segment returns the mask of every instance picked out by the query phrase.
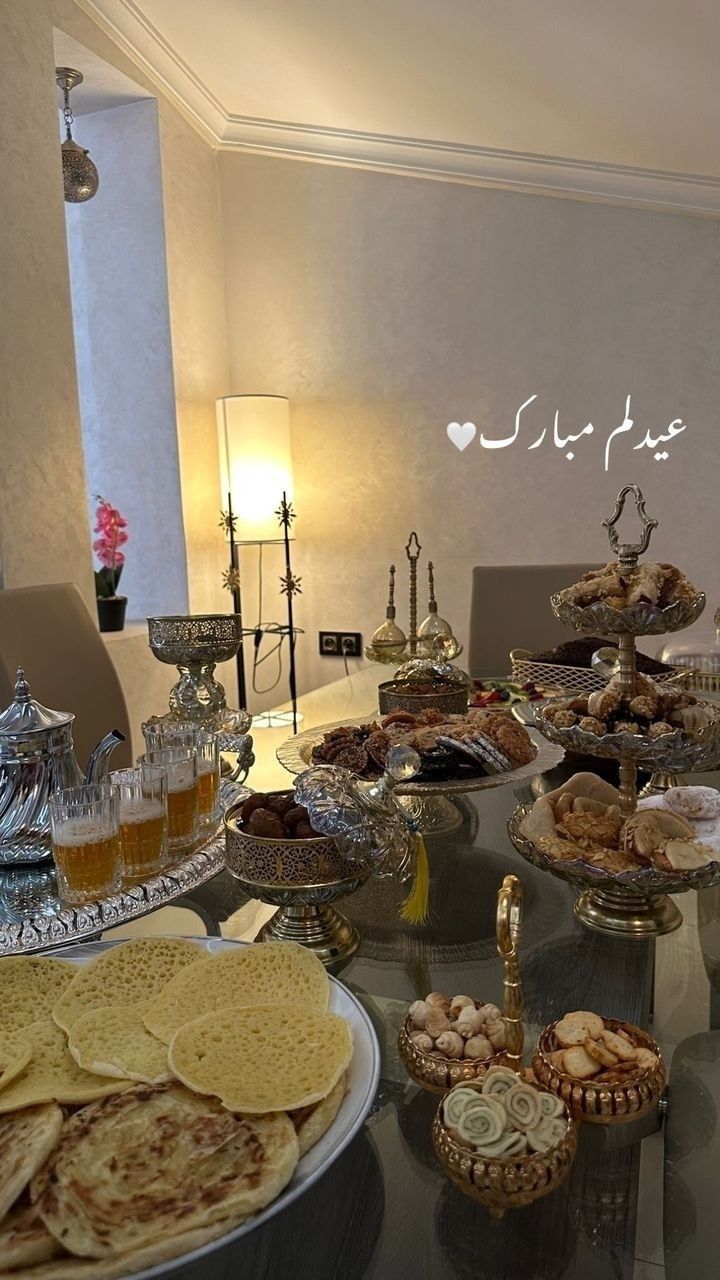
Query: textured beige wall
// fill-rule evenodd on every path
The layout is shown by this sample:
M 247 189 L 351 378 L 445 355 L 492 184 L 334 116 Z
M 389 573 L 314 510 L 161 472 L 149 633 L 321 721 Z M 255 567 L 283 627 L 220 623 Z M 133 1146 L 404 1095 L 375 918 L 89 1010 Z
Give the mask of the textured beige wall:
M 2 388 L 0 499 L 0 545 L 6 586 L 73 578 L 94 610 L 84 468 L 77 396 L 54 79 L 53 26 L 65 32 L 155 94 L 157 89 L 72 0 L 5 0 L 0 9 L 0 46 L 3 67 L 0 120 L 3 156 L 2 235 L 3 340 L 0 346 L 0 384 Z M 166 100 L 158 98 L 171 333 L 191 609 L 198 612 L 229 608 L 229 599 L 219 585 L 226 547 L 216 526 L 218 509 L 214 400 L 227 391 L 226 325 L 215 155 Z M 159 665 L 138 637 L 114 643 L 111 649 L 135 720 L 164 708 L 170 673 Z
M 316 656 L 319 627 L 354 627 L 368 635 L 383 616 L 386 566 L 399 563 L 399 622 L 406 623 L 403 546 L 412 527 L 436 565 L 440 608 L 466 636 L 472 564 L 598 561 L 607 545 L 601 523 L 622 483 L 636 481 L 644 486 L 650 511 L 664 521 L 652 547 L 658 559 L 676 559 L 717 602 L 720 590 L 716 527 L 720 386 L 718 359 L 720 230 L 719 223 L 226 152 L 219 157 L 227 259 L 227 286 L 232 388 L 290 396 L 297 496 L 297 567 L 304 579 L 297 620 L 309 633 L 299 646 L 303 688 L 337 676 L 337 662 Z M 648 428 L 658 431 L 679 415 L 689 426 L 668 448 L 671 460 L 657 464 L 648 449 L 632 452 Z M 517 408 L 537 392 L 521 442 L 496 452 L 480 448 L 479 431 L 495 439 L 511 434 Z M 560 433 L 576 433 L 591 419 L 595 433 L 577 443 L 573 462 L 552 444 L 554 410 L 560 409 Z M 454 419 L 475 421 L 479 437 L 462 455 L 449 444 L 444 428 Z M 607 476 L 602 467 L 607 435 L 622 421 L 628 393 L 637 428 L 615 442 Z M 550 439 L 535 451 L 526 450 L 546 425 Z
M 0 541 L 5 587 L 74 580 L 94 610 L 94 597 L 76 380 L 53 68 L 52 28 L 47 4 L 5 0 L 0 8 L 1 93 L 0 132 L 3 177 L 1 198 L 0 277 L 2 296 L 2 334 L 0 345 Z

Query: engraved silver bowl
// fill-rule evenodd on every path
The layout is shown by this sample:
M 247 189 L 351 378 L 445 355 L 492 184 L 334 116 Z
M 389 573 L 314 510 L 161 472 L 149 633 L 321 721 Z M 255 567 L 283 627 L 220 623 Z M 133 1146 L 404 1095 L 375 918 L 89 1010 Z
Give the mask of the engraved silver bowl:
M 720 883 L 720 862 L 714 861 L 705 866 L 683 874 L 670 874 L 651 866 L 615 874 L 602 867 L 579 859 L 554 859 L 545 854 L 521 832 L 521 824 L 533 807 L 529 804 L 518 804 L 507 823 L 508 835 L 515 849 L 532 865 L 580 888 L 585 890 L 575 905 L 575 914 L 582 923 L 595 930 L 616 936 L 649 937 L 672 931 L 682 923 L 682 914 L 667 895 L 708 888 Z
M 585 634 L 604 636 L 626 634 L 639 635 L 662 634 L 683 629 L 696 621 L 705 608 L 706 596 L 702 591 L 690 600 L 679 600 L 663 609 L 643 601 L 619 611 L 601 601 L 585 606 L 578 606 L 565 598 L 563 591 L 551 595 L 550 602 L 555 616 L 574 630 Z
M 533 713 L 536 726 L 545 737 L 575 754 L 595 756 L 614 759 L 632 759 L 642 763 L 656 771 L 678 774 L 687 771 L 707 771 L 715 768 L 720 760 L 720 709 L 715 704 L 698 702 L 698 705 L 712 713 L 712 720 L 693 735 L 682 729 L 652 739 L 643 734 L 634 734 L 627 731 L 597 735 L 582 729 L 577 725 L 566 728 L 556 727 L 545 716 L 547 708 L 564 707 L 573 699 L 555 698 L 534 706 Z

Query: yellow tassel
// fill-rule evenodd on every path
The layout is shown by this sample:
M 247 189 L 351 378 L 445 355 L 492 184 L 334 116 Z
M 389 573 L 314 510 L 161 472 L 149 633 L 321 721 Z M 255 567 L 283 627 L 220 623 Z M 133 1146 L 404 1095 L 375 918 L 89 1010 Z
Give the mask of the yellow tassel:
M 429 886 L 430 876 L 427 852 L 422 835 L 418 833 L 416 839 L 415 861 L 412 887 L 408 896 L 402 904 L 400 911 L 400 918 L 408 924 L 418 925 L 426 922 L 429 914 Z

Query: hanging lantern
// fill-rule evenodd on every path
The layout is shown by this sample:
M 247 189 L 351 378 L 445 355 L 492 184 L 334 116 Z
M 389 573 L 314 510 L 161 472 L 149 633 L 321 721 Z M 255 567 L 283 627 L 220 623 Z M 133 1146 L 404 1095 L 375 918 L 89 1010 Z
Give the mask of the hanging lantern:
M 71 68 L 59 67 L 56 71 L 56 82 L 63 93 L 64 101 L 63 114 L 66 127 L 66 137 L 61 146 L 65 202 L 81 203 L 90 199 L 96 194 L 99 184 L 98 171 L 87 150 L 73 139 L 71 129 L 73 122 L 73 116 L 70 104 L 70 90 L 84 80 L 82 73 Z

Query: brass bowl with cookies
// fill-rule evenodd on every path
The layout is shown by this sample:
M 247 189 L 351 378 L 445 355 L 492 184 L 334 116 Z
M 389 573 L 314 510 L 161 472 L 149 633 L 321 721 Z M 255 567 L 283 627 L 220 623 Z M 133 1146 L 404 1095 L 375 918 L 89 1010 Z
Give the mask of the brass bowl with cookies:
M 466 996 L 447 997 L 434 991 L 424 1000 L 417 1000 L 410 1007 L 399 1032 L 398 1047 L 402 1062 L 413 1081 L 428 1092 L 443 1094 L 459 1083 L 481 1079 L 490 1067 L 510 1063 L 506 1048 L 506 1025 L 504 1017 L 496 1005 L 480 1002 Z
M 434 1119 L 432 1133 L 434 1147 L 445 1174 L 462 1193 L 484 1205 L 493 1218 L 501 1219 L 508 1210 L 525 1206 L 556 1190 L 567 1178 L 577 1150 L 577 1128 L 564 1101 L 505 1067 L 489 1070 L 484 1079 L 460 1085 L 444 1096 Z M 504 1115 L 502 1109 L 511 1097 L 513 1102 Z
M 598 1124 L 622 1124 L 643 1116 L 657 1105 L 666 1088 L 667 1076 L 659 1046 L 647 1032 L 632 1024 L 586 1011 L 578 1011 L 552 1023 L 541 1034 L 532 1062 L 532 1069 L 537 1079 L 564 1102 L 575 1120 Z

